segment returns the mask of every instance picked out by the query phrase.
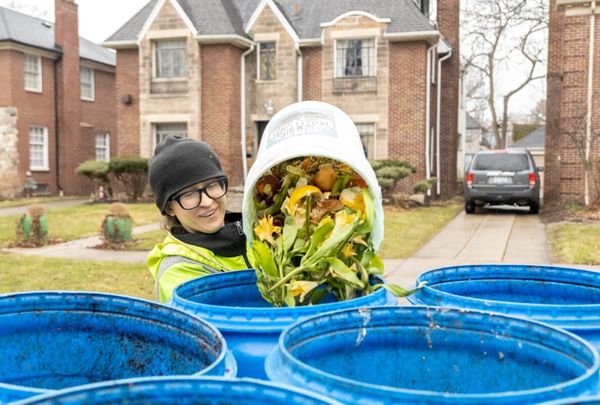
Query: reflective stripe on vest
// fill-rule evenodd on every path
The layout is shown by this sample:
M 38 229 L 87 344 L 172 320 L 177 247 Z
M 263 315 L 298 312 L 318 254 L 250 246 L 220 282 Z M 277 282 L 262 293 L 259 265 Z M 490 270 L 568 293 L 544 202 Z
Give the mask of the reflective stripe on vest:
M 180 256 L 166 256 L 161 262 L 158 269 L 156 277 L 154 292 L 155 300 L 159 302 L 159 283 L 162 276 L 171 266 L 180 263 L 187 263 L 202 266 L 203 268 L 211 273 L 220 273 L 220 271 L 213 268 L 203 263 L 198 262 L 188 258 Z

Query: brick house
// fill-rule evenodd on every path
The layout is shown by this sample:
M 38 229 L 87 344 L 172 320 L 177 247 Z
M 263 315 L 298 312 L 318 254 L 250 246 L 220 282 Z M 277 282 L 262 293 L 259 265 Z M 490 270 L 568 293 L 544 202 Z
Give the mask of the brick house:
M 596 201 L 600 194 L 598 189 L 600 156 L 600 80 L 600 3 L 590 1 L 574 0 L 550 0 L 550 12 L 547 92 L 547 112 L 545 146 L 545 201 L 563 204 L 568 202 L 585 203 L 585 178 L 581 155 L 585 148 L 586 141 L 589 141 L 590 160 L 596 165 L 594 177 L 589 179 L 590 203 Z M 596 3 L 596 9 L 591 8 Z
M 103 44 L 117 50 L 117 90 L 118 154 L 150 157 L 156 144 L 167 134 L 175 132 L 211 143 L 220 155 L 233 184 L 241 184 L 256 153 L 262 132 L 273 114 L 287 105 L 302 100 L 320 100 L 336 105 L 349 114 L 357 125 L 369 159 L 394 159 L 410 161 L 418 171 L 402 185 L 408 190 L 417 180 L 432 176 L 442 179 L 435 191 L 440 196 L 455 194 L 456 181 L 457 121 L 459 61 L 458 42 L 459 0 L 422 1 L 412 0 L 152 0 Z
M 5 8 L 0 9 L 0 110 L 0 197 L 11 198 L 22 192 L 28 170 L 38 185 L 37 192 L 76 194 L 86 194 L 92 191 L 90 180 L 75 174 L 75 168 L 85 160 L 97 158 L 108 160 L 114 148 L 110 141 L 116 129 L 115 86 L 115 56 L 113 52 L 78 36 L 78 9 L 74 0 L 55 0 L 55 24 Z

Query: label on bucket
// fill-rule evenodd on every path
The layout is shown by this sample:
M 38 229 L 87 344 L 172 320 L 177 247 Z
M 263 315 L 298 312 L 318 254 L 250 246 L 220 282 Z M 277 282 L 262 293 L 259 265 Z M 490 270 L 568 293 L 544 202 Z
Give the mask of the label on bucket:
M 319 112 L 311 111 L 313 112 L 301 112 L 283 117 L 281 121 L 273 124 L 268 135 L 267 144 L 267 149 L 281 141 L 293 137 L 311 135 L 327 136 L 337 138 L 337 132 L 335 126 L 335 122 L 333 114 L 325 111 Z

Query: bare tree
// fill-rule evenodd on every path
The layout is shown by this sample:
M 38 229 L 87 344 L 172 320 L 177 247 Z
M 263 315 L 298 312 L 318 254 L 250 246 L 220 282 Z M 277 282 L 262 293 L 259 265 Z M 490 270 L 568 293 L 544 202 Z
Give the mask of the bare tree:
M 0 7 L 5 7 L 29 15 L 46 20 L 53 20 L 53 2 L 48 0 L 43 1 L 41 0 L 34 1 L 12 0 L 0 0 Z
M 471 99 L 467 101 L 467 110 L 471 110 L 474 106 L 480 108 L 483 99 L 490 115 L 491 127 L 498 145 L 505 148 L 509 119 L 509 107 L 510 99 L 534 81 L 545 77 L 545 40 L 547 33 L 548 19 L 547 0 L 463 0 L 463 16 L 461 25 L 463 46 L 463 58 L 462 62 L 466 83 L 471 79 L 471 84 L 465 83 L 467 89 L 471 86 L 474 90 L 471 95 Z

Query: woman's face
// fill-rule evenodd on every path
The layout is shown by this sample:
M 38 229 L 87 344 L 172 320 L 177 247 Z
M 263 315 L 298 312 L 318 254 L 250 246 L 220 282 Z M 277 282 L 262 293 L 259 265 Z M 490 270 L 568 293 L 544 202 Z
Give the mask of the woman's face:
M 224 222 L 226 202 L 226 195 L 224 194 L 219 198 L 211 198 L 210 195 L 217 196 L 226 190 L 218 180 L 214 179 L 210 179 L 195 184 L 184 189 L 176 195 L 186 208 L 192 206 L 197 202 L 198 195 L 201 197 L 200 202 L 197 207 L 190 209 L 185 209 L 174 199 L 170 201 L 167 210 L 167 214 L 176 217 L 184 228 L 189 232 L 215 233 L 224 226 Z M 199 189 L 204 189 L 206 192 L 198 192 Z

